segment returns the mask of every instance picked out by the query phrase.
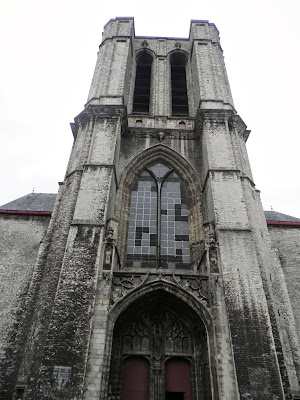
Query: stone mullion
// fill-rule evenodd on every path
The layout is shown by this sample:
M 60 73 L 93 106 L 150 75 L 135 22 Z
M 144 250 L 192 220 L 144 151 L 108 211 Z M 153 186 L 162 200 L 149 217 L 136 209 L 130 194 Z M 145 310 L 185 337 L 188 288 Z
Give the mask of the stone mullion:
M 153 60 L 152 75 L 153 98 L 154 100 L 152 110 L 153 108 L 153 115 L 169 115 L 170 101 L 169 97 L 170 95 L 169 77 L 167 72 L 168 64 L 168 59 L 164 56 L 157 57 Z
M 157 259 L 156 267 L 159 268 L 160 268 L 161 256 L 161 192 L 162 184 L 160 181 L 156 181 L 157 187 L 157 247 L 156 251 Z
M 162 393 L 162 384 L 163 380 L 162 377 L 163 373 L 161 360 L 159 361 L 155 361 L 153 362 L 152 371 L 152 375 L 150 380 L 152 384 L 152 392 L 149 397 L 154 399 L 152 400 L 164 400 L 164 397 Z

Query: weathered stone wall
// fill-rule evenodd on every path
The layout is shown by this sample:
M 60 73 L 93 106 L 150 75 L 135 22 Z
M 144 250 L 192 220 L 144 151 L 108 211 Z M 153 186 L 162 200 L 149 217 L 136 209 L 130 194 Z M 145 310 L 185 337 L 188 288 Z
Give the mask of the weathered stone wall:
M 300 332 L 300 304 L 299 300 L 300 286 L 300 227 L 269 225 L 268 228 L 272 244 L 278 251 L 278 255 L 280 260 L 285 279 L 286 284 L 293 310 L 298 332 Z
M 299 383 L 297 377 L 297 370 L 299 370 L 299 345 L 293 313 L 284 275 L 276 252 L 272 246 L 260 199 L 259 193 L 249 179 L 243 179 L 242 182 L 246 205 L 247 205 L 247 212 L 252 230 L 260 271 L 261 278 L 268 306 L 269 317 L 271 322 L 273 338 L 282 379 L 283 386 L 286 393 L 291 393 L 295 394 L 299 393 Z
M 40 244 L 46 233 L 50 218 L 50 216 L 14 215 L 1 214 L 0 219 L 0 316 L 0 371 L 4 372 L 8 366 L 7 362 L 10 361 L 19 350 L 14 341 L 20 332 L 20 328 L 24 320 L 27 297 Z
M 129 90 L 129 79 L 131 71 L 132 46 L 133 24 L 133 19 L 118 19 L 109 21 L 104 30 L 103 36 L 103 40 L 100 46 L 95 70 L 88 98 L 88 102 L 98 99 L 98 104 L 116 104 L 121 105 L 128 94 Z

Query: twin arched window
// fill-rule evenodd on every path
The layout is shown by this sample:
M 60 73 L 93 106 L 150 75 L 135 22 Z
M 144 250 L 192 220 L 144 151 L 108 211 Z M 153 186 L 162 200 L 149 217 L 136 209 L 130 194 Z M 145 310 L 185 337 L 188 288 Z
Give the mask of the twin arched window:
M 171 87 L 172 109 L 172 115 L 174 116 L 189 115 L 186 76 L 186 59 L 184 55 L 180 53 L 174 53 L 170 59 L 171 75 Z M 142 52 L 137 58 L 136 63 L 136 74 L 132 113 L 149 114 L 150 104 L 151 76 L 152 62 L 153 60 L 151 55 L 146 52 Z
M 147 268 L 185 269 L 190 268 L 190 257 L 187 192 L 181 179 L 173 169 L 161 162 L 157 162 L 143 170 L 132 187 L 127 244 L 127 250 L 126 267 Z

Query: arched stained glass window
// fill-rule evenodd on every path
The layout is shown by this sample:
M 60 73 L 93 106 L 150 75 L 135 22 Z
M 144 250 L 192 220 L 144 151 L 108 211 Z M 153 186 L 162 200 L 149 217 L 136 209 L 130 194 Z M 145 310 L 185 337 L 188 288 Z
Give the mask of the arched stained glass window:
M 143 268 L 190 269 L 190 253 L 189 238 L 187 194 L 183 182 L 174 170 L 161 162 L 157 162 L 144 170 L 137 179 L 132 189 L 131 196 L 130 212 L 128 233 L 126 267 Z

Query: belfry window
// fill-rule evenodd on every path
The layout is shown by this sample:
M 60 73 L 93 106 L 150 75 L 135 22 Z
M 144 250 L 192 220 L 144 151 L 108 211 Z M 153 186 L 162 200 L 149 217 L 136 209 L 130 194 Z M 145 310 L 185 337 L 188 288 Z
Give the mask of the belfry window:
M 132 187 L 131 196 L 129 224 L 128 233 L 126 267 L 146 268 L 186 269 L 190 267 L 190 256 L 188 214 L 187 194 L 183 183 L 175 170 L 160 162 L 156 163 L 143 170 Z
M 138 56 L 136 62 L 137 63 L 136 70 L 135 86 L 134 93 L 133 104 L 133 108 L 132 112 L 135 113 L 149 114 L 150 97 L 151 75 L 152 57 L 148 53 L 144 52 Z
M 172 115 L 174 116 L 185 115 L 189 115 L 188 104 L 187 88 L 186 75 L 186 60 L 184 56 L 180 54 L 176 54 L 172 56 L 170 61 L 171 69 L 171 75 L 172 97 Z

